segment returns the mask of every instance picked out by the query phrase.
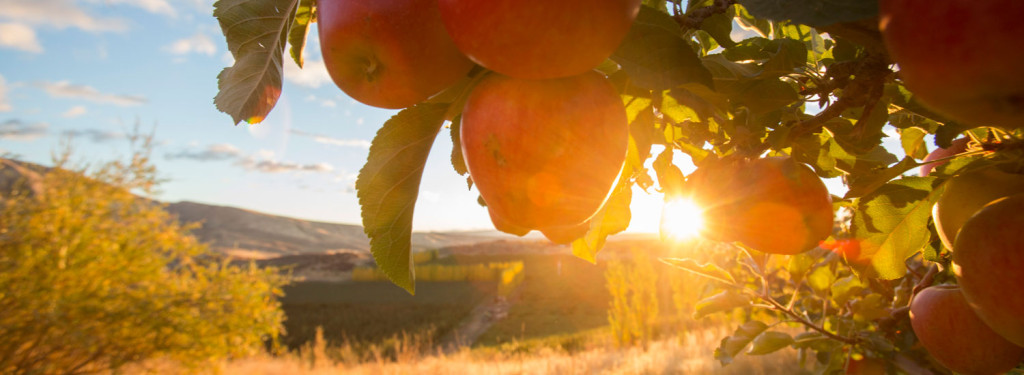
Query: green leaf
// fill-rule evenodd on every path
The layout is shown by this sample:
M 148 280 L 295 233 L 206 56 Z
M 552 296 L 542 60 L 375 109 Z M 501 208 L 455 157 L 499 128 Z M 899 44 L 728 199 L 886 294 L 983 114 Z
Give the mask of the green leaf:
M 831 292 L 833 301 L 835 301 L 838 306 L 844 306 L 850 299 L 864 290 L 867 286 L 861 282 L 859 278 L 855 275 L 849 275 L 835 281 L 831 286 Z
M 794 339 L 787 333 L 774 331 L 765 331 L 756 337 L 751 344 L 750 348 L 746 354 L 751 355 L 762 355 L 769 354 L 784 348 L 794 343 Z
M 708 315 L 720 312 L 730 311 L 736 308 L 749 306 L 751 302 L 751 298 L 747 295 L 738 293 L 730 290 L 727 290 L 701 300 L 695 303 L 695 312 L 694 319 L 700 319 Z
M 835 23 L 856 21 L 873 17 L 878 15 L 878 2 L 862 0 L 738 0 L 754 17 L 778 21 L 791 20 L 796 23 L 817 27 L 830 25 Z
M 906 155 L 916 159 L 924 159 L 928 154 L 927 143 L 925 137 L 928 133 L 923 129 L 916 127 L 909 127 L 900 130 L 901 144 Z
M 806 253 L 799 254 L 790 256 L 789 262 L 787 264 L 787 270 L 793 283 L 797 284 L 801 282 L 806 274 L 817 261 L 818 260 Z
M 835 276 L 831 269 L 827 266 L 823 266 L 817 268 L 808 275 L 807 278 L 808 285 L 815 291 L 821 292 L 829 289 L 831 285 L 835 280 Z
M 360 204 L 364 229 L 370 240 L 371 251 L 380 270 L 395 284 L 414 294 L 415 290 L 411 254 L 411 237 L 413 212 L 425 163 L 436 136 L 444 122 L 444 117 L 448 104 L 421 104 L 403 110 L 388 120 L 377 133 L 370 148 L 367 162 L 360 171 L 355 184 Z
M 889 181 L 912 169 L 918 168 L 917 162 L 912 157 L 905 157 L 903 160 L 889 168 L 867 172 L 856 173 L 849 176 L 847 185 L 849 189 L 843 199 L 848 199 L 863 196 L 874 191 Z
M 733 98 L 737 105 L 745 106 L 749 108 L 751 112 L 758 115 L 767 113 L 784 107 L 795 102 L 800 98 L 796 90 L 788 84 L 778 79 L 761 79 L 753 81 L 743 87 Z
M 218 76 L 218 93 L 214 99 L 217 109 L 231 116 L 235 124 L 245 121 L 251 124 L 259 123 L 267 116 L 281 95 L 283 56 L 287 38 L 299 0 L 218 0 L 214 5 L 214 13 L 225 35 L 229 49 L 235 61 L 233 66 L 223 69 Z
M 316 8 L 314 4 L 314 0 L 300 0 L 295 13 L 295 17 L 288 34 L 288 42 L 291 46 L 290 52 L 291 56 L 298 66 L 302 68 L 304 64 L 303 50 L 304 50 L 309 29 L 311 25 L 315 20 L 315 14 Z
M 719 348 L 715 348 L 714 356 L 723 366 L 731 363 L 734 357 L 738 354 L 756 337 L 768 328 L 767 324 L 754 320 L 748 322 L 737 328 L 733 335 L 725 338 L 721 340 Z
M 713 85 L 710 72 L 702 65 L 698 56 L 684 39 L 679 36 L 681 32 L 677 23 L 667 14 L 643 5 L 625 40 L 610 57 L 619 64 L 632 80 L 633 84 L 646 89 L 659 90 L 672 88 L 686 83 L 695 82 L 703 84 L 709 87 Z
M 571 245 L 573 255 L 596 264 L 596 255 L 603 247 L 608 236 L 621 232 L 628 228 L 631 218 L 630 206 L 632 195 L 631 184 L 628 178 L 623 178 L 605 204 L 591 219 L 590 228 L 584 237 L 574 240 Z
M 450 134 L 453 146 L 450 158 L 454 170 L 460 175 L 465 175 L 469 172 L 465 162 L 461 146 L 461 115 L 454 117 L 451 125 Z
M 732 285 L 736 283 L 734 277 L 729 273 L 723 269 L 712 263 L 700 264 L 693 259 L 679 258 L 661 258 L 660 260 L 668 265 L 695 273 L 699 275 Z
M 932 234 L 927 227 L 932 207 L 944 189 L 940 187 L 933 189 L 932 184 L 934 177 L 905 177 L 886 184 L 860 199 L 854 216 L 852 230 L 856 238 L 861 241 L 861 254 L 870 256 L 872 264 L 882 279 L 895 279 L 903 276 L 906 270 L 905 260 L 926 246 Z

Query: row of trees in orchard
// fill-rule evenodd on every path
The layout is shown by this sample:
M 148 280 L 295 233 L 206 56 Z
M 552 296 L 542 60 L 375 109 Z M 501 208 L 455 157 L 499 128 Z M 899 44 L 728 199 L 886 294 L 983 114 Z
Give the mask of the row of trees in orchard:
M 490 1 L 219 0 L 214 8 L 236 63 L 220 73 L 216 106 L 238 122 L 259 123 L 279 97 L 285 52 L 301 67 L 306 32 L 317 22 L 326 67 L 337 85 L 354 99 L 373 106 L 403 109 L 380 128 L 356 183 L 365 228 L 378 266 L 395 284 L 415 291 L 409 252 L 412 212 L 427 155 L 441 128 L 450 123 L 453 168 L 476 190 L 496 229 L 520 235 L 536 229 L 555 242 L 571 244 L 573 253 L 592 262 L 607 237 L 628 227 L 632 187 L 661 191 L 668 201 L 687 199 L 704 208 L 703 238 L 735 245 L 735 258 L 715 264 L 668 258 L 665 262 L 714 280 L 722 291 L 699 304 L 705 313 L 745 308 L 750 319 L 722 342 L 715 355 L 724 365 L 741 352 L 763 354 L 790 346 L 800 349 L 819 373 L 878 369 L 907 372 L 1000 373 L 1016 367 L 1024 354 L 1024 295 L 1011 287 L 1022 284 L 1023 188 L 1024 78 L 1015 69 L 1024 52 L 1012 44 L 1024 34 L 1024 3 L 1011 0 L 934 2 L 922 0 L 724 0 Z M 899 158 L 880 144 L 886 134 L 897 134 L 905 157 Z M 840 178 L 847 189 L 841 198 L 824 189 L 822 178 Z M 690 158 L 698 169 L 687 176 L 674 163 L 677 152 Z M 781 323 L 806 327 L 799 336 L 774 328 Z M 753 37 L 733 40 L 737 25 Z M 928 164 L 928 173 L 907 173 Z M 930 142 L 939 148 L 929 159 Z

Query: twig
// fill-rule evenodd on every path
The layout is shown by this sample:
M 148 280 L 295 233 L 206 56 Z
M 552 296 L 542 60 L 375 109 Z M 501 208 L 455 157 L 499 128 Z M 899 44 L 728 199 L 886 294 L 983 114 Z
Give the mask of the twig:
M 728 8 L 736 3 L 736 0 L 715 0 L 713 4 L 705 7 L 693 9 L 683 14 L 677 14 L 674 18 L 685 31 L 691 29 L 699 29 L 704 21 L 707 18 L 719 13 L 724 13 Z
M 839 341 L 848 344 L 857 344 L 860 340 L 856 338 L 847 337 L 832 333 L 819 326 L 812 323 L 792 310 L 787 308 L 768 296 L 762 296 L 758 295 L 759 298 L 774 306 L 775 310 L 780 311 L 789 316 L 797 322 L 802 324 L 807 327 L 818 332 L 831 339 Z

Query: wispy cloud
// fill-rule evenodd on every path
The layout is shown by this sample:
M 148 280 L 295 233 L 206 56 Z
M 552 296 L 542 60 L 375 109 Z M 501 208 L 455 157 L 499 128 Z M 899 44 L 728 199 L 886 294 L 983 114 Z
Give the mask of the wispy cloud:
M 73 118 L 81 116 L 87 113 L 87 108 L 81 105 L 77 105 L 70 108 L 60 116 L 67 118 Z
M 123 19 L 111 18 L 102 18 L 91 15 L 79 7 L 74 0 L 0 0 L 0 18 L 11 20 L 32 25 L 52 27 L 62 29 L 71 27 L 93 32 L 114 31 L 122 31 L 127 30 L 127 24 Z
M 308 137 L 319 143 L 339 146 L 364 148 L 368 149 L 370 146 L 370 141 L 361 139 L 341 139 L 294 129 L 290 129 L 290 133 L 299 136 Z
M 151 13 L 175 17 L 177 14 L 176 10 L 165 0 L 90 0 L 91 3 L 98 3 L 111 5 L 118 4 L 122 4 L 139 8 Z
M 71 130 L 66 130 L 62 132 L 63 135 L 74 138 L 86 138 L 95 143 L 100 143 L 115 140 L 121 140 L 127 138 L 126 134 L 122 132 L 96 129 L 75 129 Z
M 35 82 L 34 85 L 48 93 L 51 97 L 81 99 L 98 103 L 111 104 L 122 106 L 131 106 L 143 104 L 147 102 L 146 97 L 135 95 L 123 95 L 103 93 L 94 88 L 89 86 L 73 84 L 67 81 L 49 82 Z
M 256 160 L 252 158 L 248 158 L 238 162 L 237 164 L 248 170 L 266 173 L 301 172 L 319 172 L 317 173 L 329 172 L 333 170 L 333 166 L 327 163 L 304 164 L 289 162 L 283 162 L 271 160 Z
M 8 90 L 8 86 L 6 85 L 6 81 L 2 75 L 0 75 L 0 112 L 7 112 L 12 110 L 12 107 L 7 96 Z
M 212 57 L 216 52 L 216 46 L 211 38 L 202 33 L 198 33 L 190 37 L 177 40 L 169 45 L 165 46 L 165 50 L 177 55 L 186 55 L 191 53 L 204 54 Z
M 29 124 L 17 119 L 12 119 L 0 124 L 0 139 L 15 141 L 32 141 L 46 135 L 48 130 L 49 125 L 41 122 L 33 123 Z
M 27 52 L 35 53 L 39 53 L 43 52 L 43 47 L 41 46 L 34 30 L 28 26 L 20 23 L 0 23 L 0 47 L 4 47 Z
M 305 59 L 303 68 L 299 68 L 293 61 L 286 61 L 284 64 L 284 76 L 287 81 L 300 86 L 311 88 L 318 88 L 322 85 L 332 83 L 331 77 L 327 71 L 325 64 L 322 60 L 317 60 Z
M 221 161 L 237 159 L 243 155 L 242 151 L 233 145 L 224 143 L 212 144 L 201 150 L 184 150 L 171 154 L 166 154 L 165 157 L 170 160 L 177 159 L 188 159 L 200 161 Z

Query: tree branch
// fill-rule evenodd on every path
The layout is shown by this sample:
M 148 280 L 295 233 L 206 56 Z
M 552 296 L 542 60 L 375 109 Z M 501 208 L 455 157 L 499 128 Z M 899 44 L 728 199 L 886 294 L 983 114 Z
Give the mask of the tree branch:
M 693 9 L 688 11 L 684 14 L 678 14 L 674 17 L 677 22 L 682 27 L 684 31 L 692 29 L 699 29 L 704 21 L 706 19 L 716 14 L 723 13 L 731 6 L 736 4 L 736 0 L 715 0 L 713 4 L 708 6 Z

